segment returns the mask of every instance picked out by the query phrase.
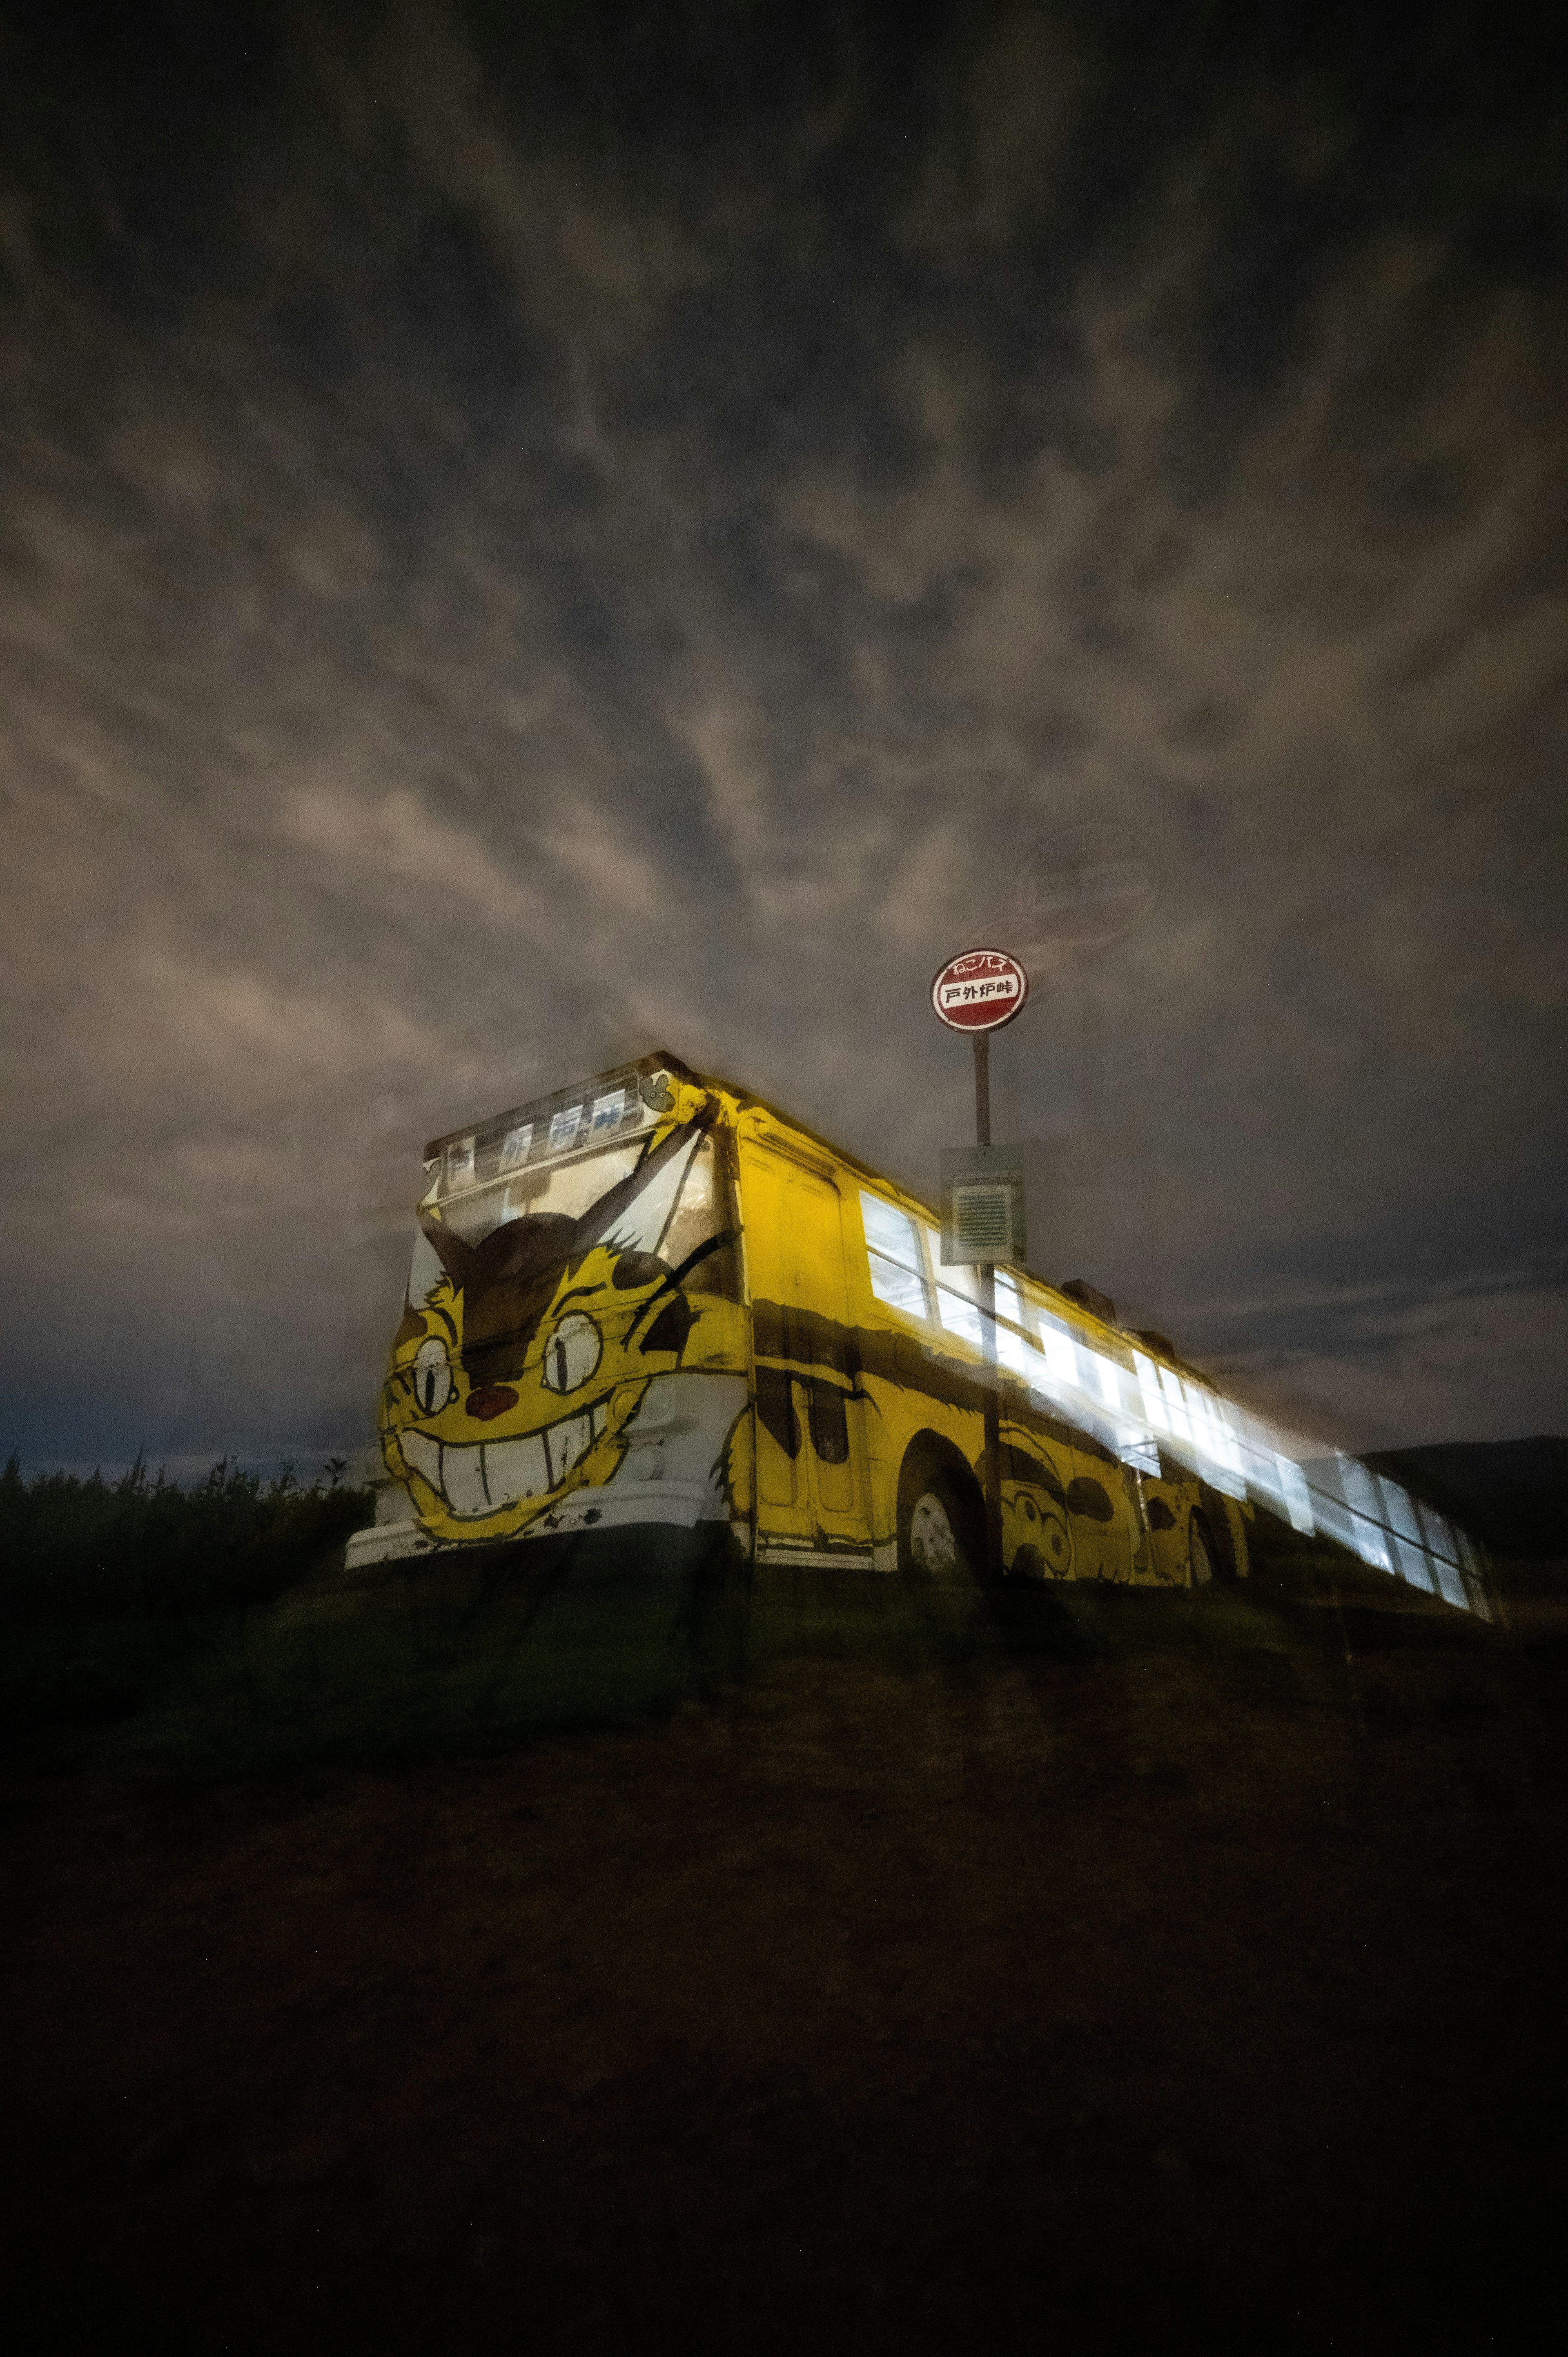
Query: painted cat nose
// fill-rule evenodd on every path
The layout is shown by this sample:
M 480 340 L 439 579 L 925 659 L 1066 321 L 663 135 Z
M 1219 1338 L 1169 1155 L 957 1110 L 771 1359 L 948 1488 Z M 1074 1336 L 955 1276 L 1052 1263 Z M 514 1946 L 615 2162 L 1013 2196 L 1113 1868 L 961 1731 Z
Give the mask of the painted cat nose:
M 479 1420 L 488 1420 L 516 1405 L 518 1395 L 515 1390 L 504 1385 L 488 1385 L 471 1393 L 467 1404 L 468 1415 Z

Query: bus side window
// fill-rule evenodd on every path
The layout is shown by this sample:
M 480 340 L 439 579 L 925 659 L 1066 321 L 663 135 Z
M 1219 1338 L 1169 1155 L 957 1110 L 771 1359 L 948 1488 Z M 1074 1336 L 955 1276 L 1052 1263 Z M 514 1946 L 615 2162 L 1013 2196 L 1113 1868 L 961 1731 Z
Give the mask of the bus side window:
M 1034 1340 L 1032 1323 L 1021 1291 L 1015 1279 L 999 1273 L 994 1283 L 997 1313 L 997 1355 L 1002 1364 L 1031 1383 L 1038 1381 L 1043 1370 L 1042 1352 Z
M 973 1298 L 974 1277 L 972 1265 L 957 1265 L 944 1267 L 940 1258 L 941 1243 L 940 1231 L 929 1227 L 926 1232 L 933 1272 L 936 1275 L 939 1314 L 942 1327 L 979 1350 L 984 1346 L 980 1311 Z
M 915 1222 L 879 1198 L 863 1190 L 860 1199 L 872 1294 L 876 1300 L 908 1317 L 929 1323 L 931 1311 Z

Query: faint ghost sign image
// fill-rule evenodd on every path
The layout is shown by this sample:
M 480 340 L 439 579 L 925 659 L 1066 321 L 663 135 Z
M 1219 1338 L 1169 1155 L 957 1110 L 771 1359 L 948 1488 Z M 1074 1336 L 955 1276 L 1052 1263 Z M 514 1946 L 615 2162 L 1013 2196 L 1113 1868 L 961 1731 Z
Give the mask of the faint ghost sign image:
M 1035 969 L 1047 971 L 1100 950 L 1134 929 L 1152 910 L 1158 888 L 1155 864 L 1148 846 L 1133 829 L 1117 823 L 1097 823 L 1074 826 L 1055 836 L 1024 863 L 1014 893 L 1013 923 L 1024 954 Z

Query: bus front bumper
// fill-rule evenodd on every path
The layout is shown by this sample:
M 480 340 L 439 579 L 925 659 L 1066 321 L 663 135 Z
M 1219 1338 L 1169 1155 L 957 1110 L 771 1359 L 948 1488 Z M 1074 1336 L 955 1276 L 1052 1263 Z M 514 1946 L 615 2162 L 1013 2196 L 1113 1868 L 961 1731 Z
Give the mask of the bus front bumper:
M 699 1524 L 729 1522 L 730 1515 L 710 1483 L 658 1480 L 583 1488 L 537 1517 L 509 1539 L 508 1544 L 594 1530 L 605 1532 L 663 1526 L 694 1530 Z M 469 1544 L 495 1544 L 494 1540 L 456 1541 L 434 1538 L 414 1518 L 380 1522 L 349 1537 L 344 1566 L 349 1571 L 430 1555 L 462 1553 Z

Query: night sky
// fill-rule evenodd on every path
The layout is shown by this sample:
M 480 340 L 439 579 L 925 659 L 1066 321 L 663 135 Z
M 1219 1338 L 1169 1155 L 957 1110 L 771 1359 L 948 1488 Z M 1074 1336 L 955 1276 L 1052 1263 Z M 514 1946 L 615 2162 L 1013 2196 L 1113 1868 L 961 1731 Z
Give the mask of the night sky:
M 1566 1429 L 1564 1135 L 1568 53 L 1504 10 L 1172 5 L 865 10 L 758 5 L 335 5 L 49 9 L 0 36 L 0 644 L 5 862 L 4 1448 L 30 1464 L 297 1459 L 364 1447 L 400 1299 L 424 1138 L 658 1046 L 758 1090 L 928 1196 L 941 1146 L 972 1135 L 970 1054 L 929 1013 L 931 970 L 971 940 L 1020 926 L 1018 875 L 1066 827 L 1133 829 L 1159 880 L 1138 930 L 1041 982 L 995 1052 L 995 1135 L 1030 1142 L 1032 1263 L 1049 1278 L 1086 1275 L 1242 1396 L 1352 1448 Z

